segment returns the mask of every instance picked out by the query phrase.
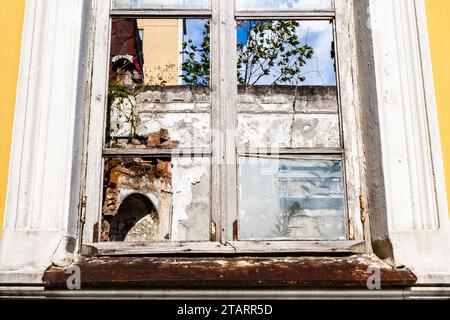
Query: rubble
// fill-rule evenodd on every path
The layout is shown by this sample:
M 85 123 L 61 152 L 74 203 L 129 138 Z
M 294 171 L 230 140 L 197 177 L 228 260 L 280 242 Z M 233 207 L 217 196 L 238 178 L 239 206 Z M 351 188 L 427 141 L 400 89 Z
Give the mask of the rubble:
M 170 225 L 161 226 L 160 220 L 170 221 L 172 196 L 163 198 L 160 193 L 171 193 L 172 166 L 170 159 L 145 159 L 141 158 L 127 159 L 113 158 L 107 160 L 105 167 L 105 189 L 101 237 L 101 241 L 164 241 L 169 233 Z M 160 215 L 164 215 L 164 219 L 160 219 Z
M 160 146 L 161 142 L 161 137 L 159 133 L 152 133 L 154 134 L 150 134 L 147 141 L 147 147 L 151 148 L 155 148 L 159 146 Z
M 164 149 L 171 149 L 176 148 L 179 144 L 179 142 L 177 141 L 167 141 L 162 143 L 161 143 L 160 147 Z
M 167 129 L 160 129 L 159 131 L 148 134 L 148 137 L 137 136 L 133 139 L 117 138 L 112 139 L 109 145 L 111 148 L 120 149 L 145 149 L 149 148 L 172 149 L 177 148 L 179 144 L 179 141 L 171 140 Z

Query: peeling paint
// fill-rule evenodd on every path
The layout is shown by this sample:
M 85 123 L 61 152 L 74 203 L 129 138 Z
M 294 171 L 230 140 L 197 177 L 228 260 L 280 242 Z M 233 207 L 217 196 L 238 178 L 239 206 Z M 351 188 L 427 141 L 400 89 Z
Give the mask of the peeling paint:
M 237 147 L 260 148 L 336 148 L 340 147 L 339 119 L 336 87 L 315 86 L 317 87 L 270 86 L 246 87 L 240 86 L 238 92 L 238 110 Z M 154 203 L 160 219 L 165 219 L 164 224 L 170 223 L 168 235 L 161 235 L 165 240 L 178 241 L 209 241 L 211 237 L 211 158 L 188 158 L 172 157 L 166 160 L 170 165 L 170 180 L 155 176 L 150 178 L 143 176 L 131 178 L 121 173 L 117 178 L 121 188 L 117 195 L 110 189 L 107 201 L 115 200 L 118 204 L 130 194 L 137 192 L 146 196 Z M 137 142 L 125 142 L 124 147 L 161 148 L 161 136 L 165 136 L 171 146 L 182 149 L 211 147 L 211 95 L 208 88 L 198 87 L 177 86 L 175 87 L 149 87 L 146 91 L 139 93 L 133 101 L 139 118 L 137 129 Z M 306 213 L 301 223 L 297 224 L 306 228 L 301 233 L 313 238 L 318 234 L 330 234 L 334 224 L 340 224 L 336 216 L 329 214 L 316 229 L 310 227 L 315 222 L 307 223 L 308 219 L 315 220 Z M 110 125 L 111 135 L 116 142 L 128 136 L 130 129 L 124 118 L 119 116 L 113 107 Z M 142 227 L 157 223 L 147 216 L 141 222 Z M 125 112 L 133 106 L 125 103 Z M 138 140 L 146 140 L 145 144 L 141 145 Z M 117 212 L 112 209 L 112 216 Z
M 279 258 L 261 258 L 237 257 L 225 259 L 209 258 L 113 258 L 109 257 L 99 258 L 86 258 L 77 263 L 84 275 L 83 284 L 85 288 L 117 287 L 186 288 L 202 288 L 209 287 L 213 288 L 228 287 L 232 288 L 253 287 L 267 288 L 272 287 L 303 287 L 307 288 L 318 287 L 356 287 L 367 288 L 367 282 L 372 275 L 369 268 L 379 268 L 384 287 L 408 287 L 414 284 L 417 280 L 416 276 L 406 268 L 396 269 L 370 255 L 359 255 L 344 257 L 301 257 Z M 44 282 L 47 289 L 64 287 L 69 276 L 63 268 L 52 267 L 47 270 L 44 276 Z
M 174 241 L 186 241 L 203 240 L 208 241 L 210 238 L 210 174 L 210 167 L 211 163 L 209 158 L 175 158 L 173 161 L 173 183 L 174 187 L 173 204 L 173 217 L 172 236 Z
M 317 115 L 301 114 L 293 116 L 288 114 L 260 114 L 256 117 L 250 114 L 240 114 L 238 118 L 238 143 L 239 147 L 259 148 L 311 148 L 340 147 L 339 128 L 339 119 L 338 115 L 321 114 Z

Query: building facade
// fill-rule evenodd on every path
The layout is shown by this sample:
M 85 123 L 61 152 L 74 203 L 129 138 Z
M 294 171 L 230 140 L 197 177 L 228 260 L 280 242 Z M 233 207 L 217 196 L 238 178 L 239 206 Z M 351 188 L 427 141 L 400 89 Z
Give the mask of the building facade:
M 0 246 L 0 297 L 187 297 L 328 297 L 401 298 L 450 297 L 450 218 L 448 204 L 450 197 L 450 133 L 447 129 L 450 79 L 446 32 L 450 30 L 450 4 L 435 0 L 220 1 L 216 0 L 133 1 L 129 0 L 27 1 L 1 2 L 0 34 L 6 45 L 6 69 L 0 74 L 4 111 L 1 121 L 0 221 L 3 227 Z

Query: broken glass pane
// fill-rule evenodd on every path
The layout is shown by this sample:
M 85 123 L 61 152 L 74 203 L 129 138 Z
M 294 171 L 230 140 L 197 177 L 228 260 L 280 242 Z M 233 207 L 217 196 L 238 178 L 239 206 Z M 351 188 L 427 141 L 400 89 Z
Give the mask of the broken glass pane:
M 190 147 L 207 147 L 209 139 L 210 97 L 210 38 L 209 30 L 211 22 L 207 19 L 130 19 L 112 18 L 112 25 L 107 131 L 106 136 L 106 147 L 112 148 L 167 149 Z
M 209 0 L 112 0 L 112 8 L 115 9 L 209 9 Z
M 240 192 L 239 199 L 239 240 L 346 240 L 344 192 L 342 162 L 329 160 L 309 160 L 267 158 L 241 157 L 239 161 Z
M 210 112 L 209 94 L 193 88 L 183 88 L 167 87 L 157 91 L 151 90 L 141 93 L 137 100 L 135 112 L 136 116 L 136 121 L 133 128 L 128 120 L 126 112 L 131 114 L 132 106 L 127 109 L 118 107 L 116 102 L 109 107 L 109 125 L 107 133 L 106 147 L 116 149 L 163 150 L 181 148 L 209 148 L 211 143 L 210 120 Z M 167 97 L 179 95 L 183 101 L 173 102 L 153 102 L 150 96 L 162 93 Z
M 336 71 L 334 48 L 333 24 L 329 21 L 261 20 L 242 20 L 237 23 L 238 95 L 238 119 L 237 142 L 239 148 L 335 148 L 341 146 Z
M 329 21 L 306 21 L 284 20 L 240 20 L 237 25 L 238 84 L 242 86 L 266 85 L 312 86 L 336 86 L 335 54 L 333 32 L 333 24 Z
M 104 193 L 100 237 L 101 242 L 154 242 L 177 241 L 209 241 L 210 237 L 210 159 L 205 157 L 163 157 L 151 158 L 139 157 L 133 158 L 116 157 L 105 159 Z
M 251 10 L 278 10 L 282 11 L 297 10 L 311 11 L 326 10 L 332 10 L 333 7 L 332 0 L 236 0 L 236 8 L 238 11 Z
M 340 148 L 339 118 L 337 113 L 333 114 L 322 114 L 318 112 L 314 114 L 305 114 L 301 113 L 293 115 L 288 113 L 283 114 L 279 110 L 277 114 L 259 114 L 256 116 L 253 114 L 239 114 L 238 118 L 237 141 L 238 148 L 251 149 L 267 148 L 271 149 L 284 148 Z

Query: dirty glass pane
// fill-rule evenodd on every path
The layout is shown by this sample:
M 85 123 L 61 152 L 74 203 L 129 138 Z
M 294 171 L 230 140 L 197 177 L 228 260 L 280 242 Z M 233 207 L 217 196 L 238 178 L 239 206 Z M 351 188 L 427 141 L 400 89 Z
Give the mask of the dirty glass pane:
M 100 236 L 100 242 L 155 242 L 178 241 L 210 241 L 210 166 L 211 162 L 209 158 L 199 157 L 194 158 L 188 157 L 138 157 L 132 158 L 115 157 L 105 159 L 105 167 L 104 190 Z
M 333 32 L 333 24 L 329 21 L 266 20 L 242 20 L 237 23 L 238 84 L 242 86 L 253 86 L 257 85 L 268 86 L 278 86 L 282 85 L 295 86 L 336 86 L 335 54 Z
M 300 113 L 293 115 L 288 113 L 268 114 L 238 114 L 237 144 L 239 148 L 248 149 L 254 149 L 267 148 L 271 149 L 284 148 L 340 148 L 339 116 L 336 114 L 321 114 L 318 110 L 317 113 L 306 114 Z
M 346 235 L 342 162 L 327 160 L 308 160 L 265 158 L 253 158 L 241 157 L 239 161 L 239 177 L 240 181 L 239 194 L 239 240 L 290 240 L 346 240 Z
M 297 10 L 313 11 L 320 10 L 332 10 L 333 6 L 332 0 L 236 0 L 236 10 L 240 11 L 249 10 L 278 10 L 282 11 Z
M 115 9 L 209 9 L 209 0 L 112 0 L 112 8 Z
M 113 148 L 166 149 L 193 147 L 208 147 L 209 140 L 210 98 L 210 48 L 209 31 L 210 21 L 206 19 L 133 19 L 112 18 L 112 24 L 107 131 L 106 136 L 106 147 Z

